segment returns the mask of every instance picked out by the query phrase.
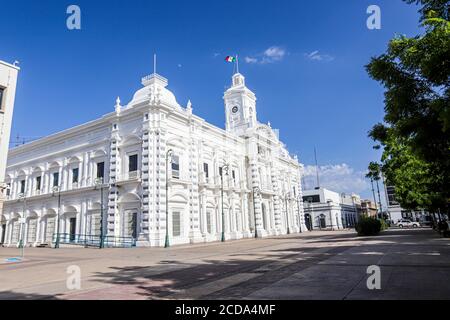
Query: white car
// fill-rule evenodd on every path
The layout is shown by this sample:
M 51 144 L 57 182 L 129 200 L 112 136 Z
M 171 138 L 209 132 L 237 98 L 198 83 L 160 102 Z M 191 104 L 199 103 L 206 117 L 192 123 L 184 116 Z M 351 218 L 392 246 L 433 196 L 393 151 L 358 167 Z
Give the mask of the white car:
M 402 228 L 416 228 L 420 227 L 420 223 L 416 222 L 412 222 L 411 220 L 402 219 L 397 222 L 397 227 Z

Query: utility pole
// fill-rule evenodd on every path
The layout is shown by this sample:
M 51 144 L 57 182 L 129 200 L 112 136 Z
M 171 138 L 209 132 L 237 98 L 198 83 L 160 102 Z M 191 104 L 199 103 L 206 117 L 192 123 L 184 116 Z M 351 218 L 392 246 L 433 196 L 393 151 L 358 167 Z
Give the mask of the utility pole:
M 317 187 L 318 188 L 320 188 L 319 170 L 318 164 L 317 155 L 316 147 L 314 147 L 314 153 L 315 159 L 316 171 Z

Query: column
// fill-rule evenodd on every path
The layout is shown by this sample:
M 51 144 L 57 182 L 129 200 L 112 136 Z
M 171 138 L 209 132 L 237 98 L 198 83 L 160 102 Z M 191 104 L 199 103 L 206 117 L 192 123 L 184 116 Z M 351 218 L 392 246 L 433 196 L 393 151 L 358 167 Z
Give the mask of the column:
M 191 242 L 195 243 L 203 241 L 202 233 L 200 229 L 199 194 L 199 177 L 198 173 L 199 163 L 199 147 L 200 141 L 196 139 L 195 132 L 196 128 L 194 128 L 191 122 L 190 129 L 190 134 L 191 136 L 189 140 L 188 158 L 189 164 L 188 163 L 189 171 L 189 178 L 191 182 L 189 186 L 189 212 L 190 222 L 189 231 L 190 229 L 189 236 Z
M 150 142 L 150 134 L 148 128 L 148 123 L 144 121 L 143 128 L 142 142 L 141 159 L 141 169 L 140 167 L 142 182 L 142 190 L 141 194 L 142 202 L 142 206 L 140 223 L 139 246 L 150 246 L 150 228 L 149 201 L 150 203 L 149 194 L 149 182 L 150 176 L 149 172 Z M 113 157 L 118 151 L 117 147 L 112 147 L 111 149 L 112 153 L 111 160 L 117 161 L 118 157 L 117 156 Z M 115 194 L 114 201 L 111 202 L 111 206 L 115 206 L 118 199 L 117 190 L 115 190 Z M 110 171 L 115 175 L 118 173 L 115 171 Z M 123 232 L 122 229 L 119 233 Z M 121 221 L 116 221 L 119 223 Z
M 254 212 L 256 233 L 258 237 L 262 237 L 266 235 L 266 232 L 263 227 L 262 213 L 261 198 L 259 197 L 255 197 L 253 190 L 258 187 L 261 191 L 260 179 L 259 174 L 258 165 L 256 157 L 252 157 L 250 160 L 251 178 L 252 176 L 251 186 L 252 202 Z
M 41 215 L 39 215 L 37 219 L 36 230 L 36 239 L 34 244 L 32 245 L 34 246 L 38 245 L 40 243 L 41 235 L 41 228 L 42 212 Z
M 279 177 L 279 172 L 276 168 L 272 168 L 271 172 L 272 174 L 271 178 L 272 182 L 273 190 L 275 194 L 273 197 L 274 216 L 275 224 L 275 233 L 278 234 L 282 233 L 283 226 L 282 223 L 282 211 L 281 213 L 282 208 L 280 196 L 281 191 L 280 188 L 278 179 Z
M 203 237 L 205 237 L 206 236 L 208 232 L 207 227 L 207 198 L 206 189 L 203 189 L 201 192 L 200 198 L 201 206 L 201 229 Z

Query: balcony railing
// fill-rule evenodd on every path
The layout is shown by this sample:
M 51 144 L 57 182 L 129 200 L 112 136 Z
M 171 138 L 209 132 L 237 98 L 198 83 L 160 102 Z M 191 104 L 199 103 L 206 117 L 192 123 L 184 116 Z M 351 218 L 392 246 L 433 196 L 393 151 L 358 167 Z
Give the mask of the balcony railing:
M 132 171 L 130 172 L 124 173 L 118 176 L 116 181 L 119 182 L 124 181 L 128 181 L 137 180 L 141 178 L 141 172 L 139 171 Z

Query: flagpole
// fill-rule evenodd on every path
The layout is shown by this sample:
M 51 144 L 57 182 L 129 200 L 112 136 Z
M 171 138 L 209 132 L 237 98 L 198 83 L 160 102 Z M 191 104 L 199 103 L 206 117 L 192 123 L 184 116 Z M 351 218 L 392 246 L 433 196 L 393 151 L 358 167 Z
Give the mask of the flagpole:
M 239 73 L 239 61 L 237 53 L 236 55 L 236 65 L 237 73 Z

